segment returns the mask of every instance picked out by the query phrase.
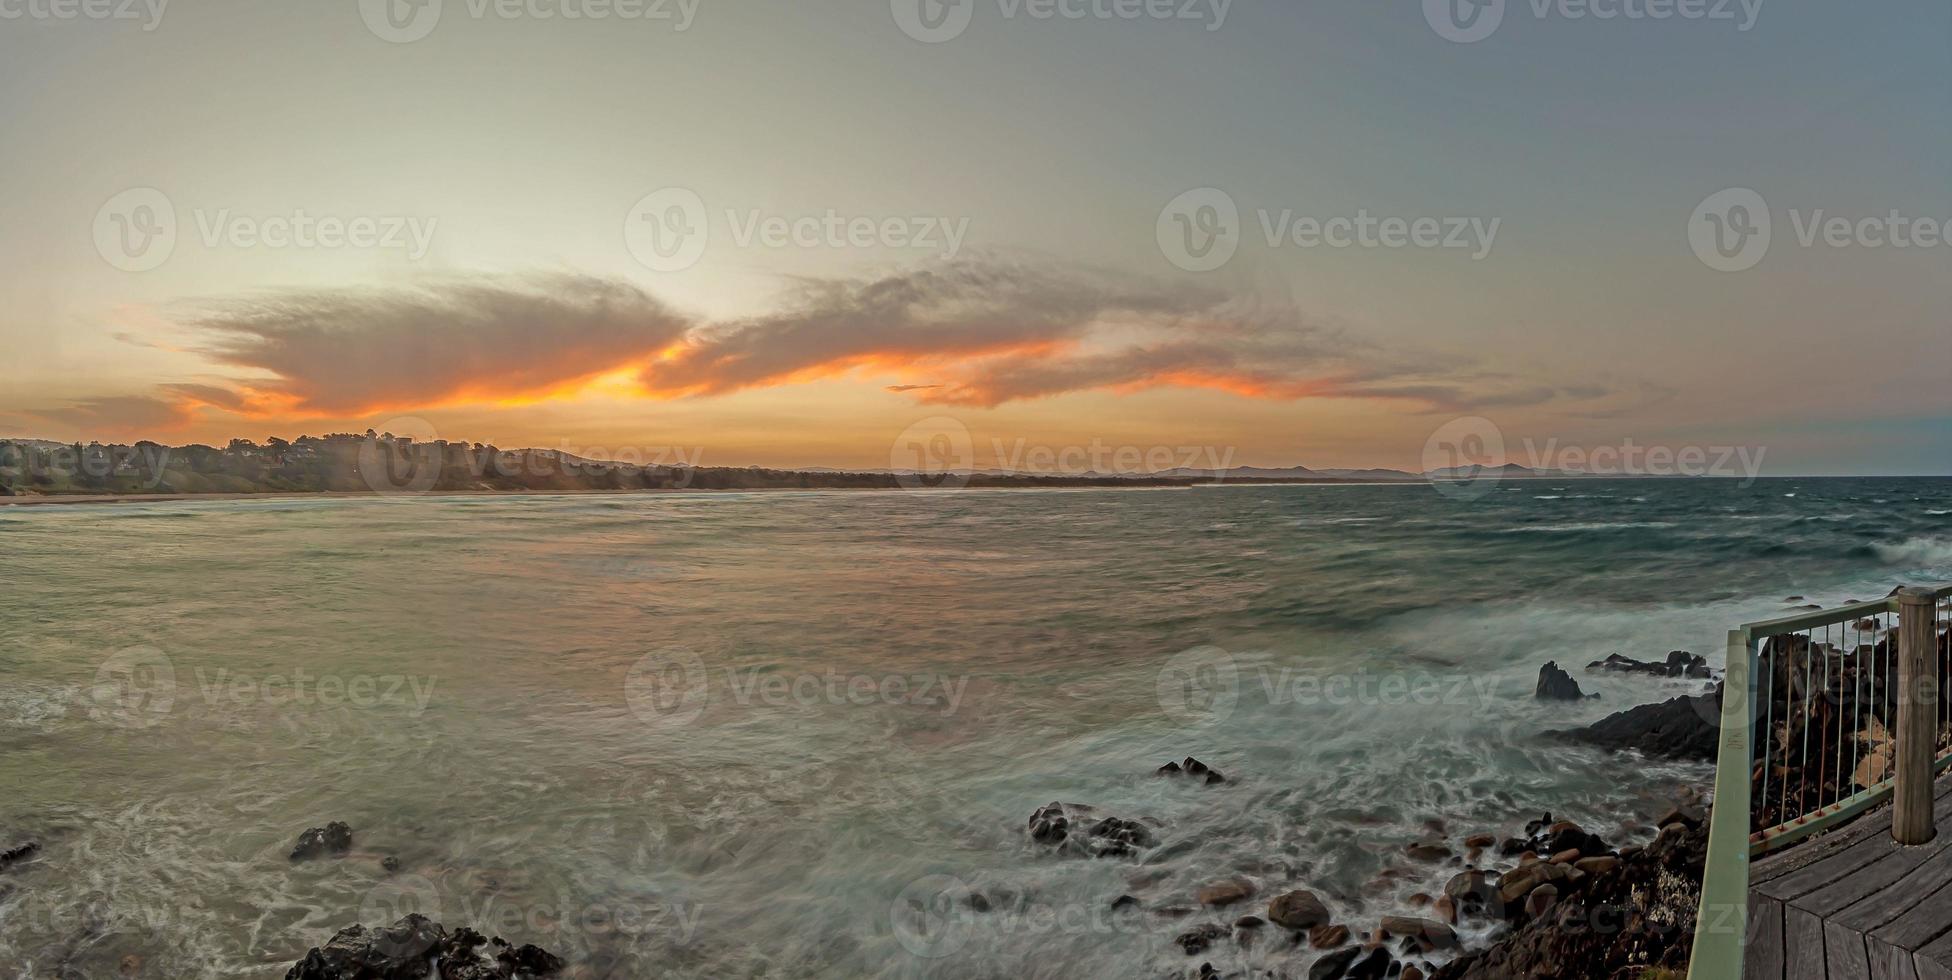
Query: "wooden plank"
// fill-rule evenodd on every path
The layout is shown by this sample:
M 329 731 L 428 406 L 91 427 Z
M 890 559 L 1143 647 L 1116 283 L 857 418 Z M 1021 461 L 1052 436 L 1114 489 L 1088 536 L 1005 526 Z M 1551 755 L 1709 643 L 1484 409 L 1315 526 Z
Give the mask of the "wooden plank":
M 1948 877 L 1939 880 L 1930 887 L 1917 891 L 1894 890 L 1893 886 L 1944 852 L 1926 848 L 1905 848 L 1885 842 L 1890 851 L 1840 879 L 1796 900 L 1796 905 L 1826 918 L 1833 917 L 1857 904 L 1874 898 L 1901 901 L 1901 905 L 1880 918 L 1874 917 L 1853 926 L 1854 931 L 1863 932 L 1885 923 L 1907 909 L 1919 899 L 1952 879 Z
M 1751 892 L 1746 952 L 1744 962 L 1744 980 L 1784 980 L 1784 907 L 1780 901 Z
M 1779 853 L 1767 856 L 1752 867 L 1751 884 L 1758 885 L 1780 878 L 1871 837 L 1881 835 L 1887 836 L 1891 825 L 1891 814 L 1888 806 L 1879 811 L 1865 815 L 1842 828 L 1821 837 L 1794 845 Z M 1952 779 L 1948 779 L 1945 786 L 1952 790 Z
M 1822 920 L 1811 913 L 1791 907 L 1785 909 L 1785 980 L 1827 980 Z
M 1888 836 L 1873 836 L 1860 841 L 1840 851 L 1788 875 L 1763 884 L 1759 889 L 1772 896 L 1787 901 L 1804 896 L 1841 879 L 1895 850 L 1896 846 Z
M 1910 952 L 1883 945 L 1867 936 L 1866 943 L 1870 957 L 1871 975 L 1872 980 L 1920 980 L 1920 976 L 1913 964 L 1913 956 Z M 1952 976 L 1943 979 L 1952 980 Z
M 1916 950 L 1918 974 L 1921 980 L 1929 975 L 1934 978 L 1942 976 L 1947 980 L 1952 980 L 1952 934 L 1947 934 L 1921 947 Z
M 1869 978 L 1870 970 L 1864 935 L 1832 920 L 1824 922 L 1824 936 L 1827 968 L 1830 978 Z
M 1868 823 L 1873 833 L 1866 834 L 1790 872 L 1768 880 L 1758 881 L 1752 876 L 1752 886 L 1773 897 L 1794 900 L 1842 879 L 1862 866 L 1870 864 L 1881 856 L 1905 849 L 1895 844 L 1889 834 L 1889 814 L 1887 810 L 1880 821 L 1872 822 L 1868 817 L 1852 823 L 1851 828 Z M 1952 794 L 1946 794 L 1935 806 L 1934 813 L 1939 822 L 1952 824 Z M 1947 779 L 1948 786 L 1952 786 L 1952 779 Z M 1792 847 L 1792 852 L 1802 848 Z
M 1893 815 L 1888 801 L 1870 812 L 1862 815 L 1843 827 L 1806 840 L 1756 860 L 1751 871 L 1751 884 L 1760 884 L 1784 876 L 1833 853 L 1877 834 L 1889 835 Z M 1952 800 L 1952 771 L 1939 778 L 1935 786 L 1935 799 L 1942 804 Z M 1952 812 L 1939 805 L 1934 809 L 1941 824 L 1952 818 Z
M 1940 961 L 1918 956 L 1915 961 L 1916 971 L 1909 980 L 1952 980 L 1952 969 L 1948 968 Z
M 1952 882 L 1952 848 L 1940 848 L 1928 859 L 1918 863 L 1903 877 L 1836 914 L 1836 920 L 1849 928 L 1864 933 L 1870 933 L 1889 923 L 1915 906 L 1927 896 L 1938 892 Z M 1875 880 L 1871 874 L 1864 874 L 1851 879 L 1860 883 Z M 1909 859 L 1910 854 L 1900 854 L 1900 858 Z
M 1910 910 L 1871 933 L 1881 942 L 1898 948 L 1916 951 L 1952 929 L 1952 888 L 1942 888 L 1919 900 Z

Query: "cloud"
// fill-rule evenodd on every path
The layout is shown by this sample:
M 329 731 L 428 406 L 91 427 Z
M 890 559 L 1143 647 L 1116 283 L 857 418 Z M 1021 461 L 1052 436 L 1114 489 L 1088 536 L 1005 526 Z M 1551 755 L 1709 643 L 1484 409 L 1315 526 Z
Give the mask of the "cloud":
M 247 409 L 256 406 L 293 414 L 358 416 L 388 409 L 420 407 L 458 401 L 496 401 L 541 397 L 652 356 L 684 335 L 693 324 L 632 284 L 586 276 L 556 275 L 503 283 L 476 279 L 443 281 L 388 291 L 322 291 L 263 295 L 217 304 L 190 316 L 187 326 L 205 336 L 204 353 L 223 364 L 267 372 L 275 378 L 261 384 L 240 384 L 230 405 L 209 393 L 177 392 L 224 408 Z
M 1605 388 L 1524 384 L 1433 353 L 1388 350 L 1308 320 L 1292 303 L 1267 303 L 1182 280 L 1140 279 L 1063 263 L 976 255 L 870 278 L 797 280 L 770 314 L 706 323 L 675 312 L 637 286 L 618 280 L 563 274 L 511 280 L 443 279 L 401 289 L 277 292 L 191 305 L 179 322 L 191 332 L 193 350 L 254 377 L 229 382 L 164 384 L 151 396 L 102 398 L 39 414 L 70 421 L 181 427 L 206 409 L 262 418 L 351 417 L 456 404 L 516 404 L 576 393 L 599 377 L 654 398 L 709 397 L 824 378 L 926 372 L 931 382 L 884 384 L 923 403 L 983 407 L 1081 392 L 1125 393 L 1158 388 L 1199 388 L 1264 399 L 1347 398 L 1404 402 L 1414 411 L 1459 412 L 1601 398 Z
M 116 436 L 157 432 L 182 428 L 192 420 L 191 406 L 181 399 L 143 395 L 119 395 L 86 399 L 61 407 L 29 410 L 26 414 L 88 431 L 91 435 Z

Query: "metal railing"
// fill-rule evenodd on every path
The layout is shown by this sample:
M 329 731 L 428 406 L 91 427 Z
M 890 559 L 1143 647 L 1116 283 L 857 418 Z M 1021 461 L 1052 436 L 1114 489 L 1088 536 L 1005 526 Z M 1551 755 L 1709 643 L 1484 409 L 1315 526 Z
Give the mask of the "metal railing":
M 1952 618 L 1945 603 L 1952 586 L 1895 590 L 1890 597 L 1750 624 L 1730 631 L 1720 719 L 1721 733 L 1707 858 L 1689 976 L 1698 980 L 1728 980 L 1742 975 L 1750 859 L 1849 820 L 1898 792 L 1908 811 L 1897 823 L 1901 839 L 1907 820 L 1921 820 L 1929 837 L 1932 773 L 1952 763 L 1952 699 L 1939 698 L 1952 670 Z M 1901 762 L 1908 748 L 1913 762 Z M 1908 668 L 1906 653 L 1917 654 Z

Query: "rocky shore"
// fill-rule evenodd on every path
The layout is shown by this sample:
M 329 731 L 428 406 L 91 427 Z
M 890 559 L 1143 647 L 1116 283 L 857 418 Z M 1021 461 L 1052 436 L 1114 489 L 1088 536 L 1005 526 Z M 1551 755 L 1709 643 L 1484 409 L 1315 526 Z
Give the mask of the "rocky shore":
M 1618 842 L 1551 814 L 1513 817 L 1509 836 L 1487 831 L 1459 835 L 1433 820 L 1426 836 L 1401 843 L 1401 858 L 1412 865 L 1452 868 L 1442 888 L 1413 894 L 1397 913 L 1339 918 L 1333 910 L 1350 904 L 1298 880 L 1267 889 L 1252 874 L 1220 875 L 1188 895 L 1142 898 L 1128 893 L 1106 898 L 1112 911 L 1132 913 L 1171 934 L 1171 947 L 1189 961 L 1165 974 L 1173 977 L 1333 980 L 1509 980 L 1568 977 L 1662 976 L 1661 970 L 1686 971 L 1706 844 L 1707 805 L 1701 787 L 1681 786 L 1664 816 L 1628 836 L 1645 843 Z M 1703 693 L 1626 708 L 1583 727 L 1541 732 L 1539 737 L 1663 759 L 1712 762 L 1718 749 L 1721 688 L 1703 658 L 1679 650 L 1660 661 L 1638 661 L 1616 655 L 1587 665 L 1587 671 L 1703 681 Z M 1081 803 L 1054 801 L 1036 809 L 1024 827 L 1029 840 L 1055 857 L 1144 862 L 1161 835 L 1144 821 Z M 1589 699 L 1569 672 L 1550 662 L 1542 668 L 1535 696 L 1551 702 Z M 1158 768 L 1159 777 L 1223 784 L 1226 777 L 1191 757 Z M 1247 950 L 1289 950 L 1270 967 L 1266 955 L 1244 968 Z

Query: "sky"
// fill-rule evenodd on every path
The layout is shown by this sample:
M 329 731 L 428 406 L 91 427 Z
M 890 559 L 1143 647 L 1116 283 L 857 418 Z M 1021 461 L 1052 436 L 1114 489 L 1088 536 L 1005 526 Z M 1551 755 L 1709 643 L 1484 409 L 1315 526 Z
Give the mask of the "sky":
M 1761 0 L 827 0 L 817 3 L 693 0 L 0 0 L 0 424 L 0 436 L 180 443 L 374 429 L 607 457 L 733 465 L 904 468 L 939 433 L 968 465 L 1105 469 L 1112 459 L 1274 466 L 1431 468 L 1473 458 L 1555 466 L 1597 459 L 1756 458 L 1772 474 L 1952 474 L 1951 236 L 1952 8 L 1920 0 L 1844 5 Z

